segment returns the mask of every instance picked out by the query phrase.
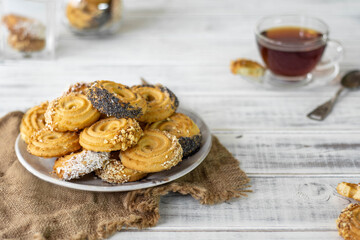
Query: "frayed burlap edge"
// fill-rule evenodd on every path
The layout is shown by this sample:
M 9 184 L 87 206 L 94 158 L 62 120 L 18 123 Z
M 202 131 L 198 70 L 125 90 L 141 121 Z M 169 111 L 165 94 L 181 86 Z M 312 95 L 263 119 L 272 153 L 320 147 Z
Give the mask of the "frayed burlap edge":
M 143 229 L 155 226 L 160 218 L 159 209 L 159 205 L 160 197 L 166 195 L 170 192 L 177 192 L 183 195 L 189 194 L 196 199 L 202 204 L 210 205 L 220 203 L 235 198 L 246 197 L 248 193 L 253 191 L 249 189 L 252 185 L 249 185 L 250 179 L 246 177 L 246 173 L 243 173 L 245 177 L 243 182 L 244 186 L 242 190 L 225 190 L 217 194 L 209 193 L 209 191 L 204 188 L 196 186 L 190 186 L 185 183 L 171 183 L 163 186 L 151 188 L 145 190 L 137 190 L 128 193 L 123 204 L 130 210 L 135 212 L 153 212 L 152 216 L 147 219 L 139 215 L 133 214 L 126 218 L 121 219 L 118 221 L 113 221 L 100 223 L 96 232 L 97 236 L 82 232 L 70 238 L 73 240 L 94 239 L 103 239 L 111 236 L 125 228 L 132 228 Z M 46 240 L 41 233 L 34 234 L 34 240 Z M 145 202 L 144 199 L 148 199 Z

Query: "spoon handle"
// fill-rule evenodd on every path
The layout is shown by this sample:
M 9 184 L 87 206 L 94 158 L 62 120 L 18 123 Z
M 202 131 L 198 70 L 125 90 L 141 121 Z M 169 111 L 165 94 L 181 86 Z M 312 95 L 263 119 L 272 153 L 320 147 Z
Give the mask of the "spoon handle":
M 341 93 L 344 89 L 344 87 L 341 87 L 336 93 L 334 97 L 329 100 L 316 108 L 311 112 L 307 115 L 307 117 L 313 120 L 321 121 L 325 119 L 329 114 L 332 110 L 337 100 Z

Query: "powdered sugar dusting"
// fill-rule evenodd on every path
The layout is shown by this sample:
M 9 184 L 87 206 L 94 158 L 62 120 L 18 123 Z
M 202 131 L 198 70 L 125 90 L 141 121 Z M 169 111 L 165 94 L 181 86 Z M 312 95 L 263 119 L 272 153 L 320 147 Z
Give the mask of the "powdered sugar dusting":
M 44 39 L 45 37 L 45 26 L 40 22 L 36 20 L 33 20 L 29 21 L 20 21 L 15 25 L 14 26 L 14 30 L 17 31 L 21 31 L 22 36 L 25 37 L 29 37 L 37 39 Z

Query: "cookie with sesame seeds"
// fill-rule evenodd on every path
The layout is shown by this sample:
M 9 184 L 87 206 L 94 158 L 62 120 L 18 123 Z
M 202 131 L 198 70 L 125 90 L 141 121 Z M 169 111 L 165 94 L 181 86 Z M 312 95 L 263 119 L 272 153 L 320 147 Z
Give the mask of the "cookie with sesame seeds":
M 102 167 L 104 163 L 109 160 L 109 152 L 98 152 L 83 150 L 83 151 L 66 155 L 56 160 L 53 167 L 54 172 L 60 179 L 66 180 L 77 179 Z
M 145 130 L 143 135 L 140 139 L 137 145 L 125 151 L 120 152 L 120 159 L 123 165 L 128 168 L 139 171 L 144 172 L 158 172 L 169 169 L 178 164 L 182 159 L 183 151 L 181 146 L 176 136 L 172 135 L 167 132 L 154 129 L 156 130 Z
M 48 102 L 45 102 L 40 105 L 33 107 L 26 112 L 23 117 L 20 126 L 20 134 L 22 139 L 27 143 L 29 143 L 29 140 L 31 136 L 32 135 L 36 132 L 45 127 L 45 119 L 44 115 L 48 106 Z
M 104 162 L 103 166 L 102 168 L 95 171 L 95 174 L 105 182 L 123 184 L 121 183 L 132 182 L 139 180 L 143 178 L 148 174 L 146 173 L 134 170 L 127 168 L 122 164 L 120 160 L 113 159 L 109 159 L 111 160 Z
M 357 203 L 353 204 L 351 204 L 346 207 L 341 213 L 339 217 L 336 222 L 339 233 L 340 236 L 344 238 L 344 240 L 353 240 L 360 239 L 360 205 Z
M 148 84 L 144 85 L 138 85 L 131 88 L 132 90 L 140 95 L 146 100 L 147 104 L 147 110 L 144 115 L 137 119 L 141 122 L 145 122 L 149 123 L 163 120 L 170 116 L 175 112 L 179 105 L 178 99 L 174 93 L 166 87 L 159 85 L 153 85 Z
M 137 119 L 145 114 L 147 108 L 147 104 L 145 100 L 137 93 L 133 91 L 128 87 L 124 85 L 110 81 L 102 80 L 100 81 L 95 81 L 89 89 L 86 95 L 91 102 L 94 107 L 104 114 L 118 118 L 133 118 Z
M 56 132 L 51 130 L 47 127 L 45 127 L 40 130 L 31 136 L 27 149 L 28 152 L 36 156 L 47 158 L 60 157 L 75 151 L 79 150 L 81 147 L 79 143 L 79 135 L 75 132 Z
M 174 135 L 178 138 L 183 150 L 183 158 L 184 158 L 193 154 L 200 149 L 202 136 L 200 130 L 197 125 L 193 122 L 191 118 L 186 115 L 182 113 L 175 113 L 168 118 L 164 120 L 153 123 L 147 126 L 146 129 L 158 129 L 162 131 L 166 131 L 173 135 Z
M 80 145 L 85 149 L 93 151 L 106 152 L 121 150 L 124 151 L 130 147 L 134 146 L 140 138 L 143 132 L 138 123 L 135 119 L 127 118 L 120 118 L 120 119 L 112 117 L 100 120 L 89 127 L 84 129 L 80 134 Z

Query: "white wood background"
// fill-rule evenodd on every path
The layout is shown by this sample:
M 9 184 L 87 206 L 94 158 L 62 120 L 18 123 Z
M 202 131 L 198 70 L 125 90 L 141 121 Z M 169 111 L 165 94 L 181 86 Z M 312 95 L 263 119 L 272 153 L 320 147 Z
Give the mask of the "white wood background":
M 162 198 L 160 206 L 161 218 L 158 226 L 145 230 L 130 229 L 116 234 L 112 239 L 229 239 L 339 239 L 336 228 L 335 221 L 342 209 L 351 201 L 337 194 L 335 188 L 340 181 L 359 182 L 360 174 L 360 92 L 347 92 L 340 100 L 332 114 L 323 122 L 316 122 L 305 118 L 306 113 L 333 95 L 338 86 L 334 83 L 318 88 L 306 88 L 287 91 L 270 91 L 251 84 L 229 73 L 229 61 L 239 57 L 257 54 L 254 42 L 253 29 L 257 20 L 265 15 L 285 13 L 298 13 L 318 16 L 329 24 L 332 38 L 341 41 L 346 51 L 341 67 L 342 72 L 360 67 L 360 0 L 256 0 L 250 1 L 228 0 L 125 0 L 126 17 L 120 35 L 106 39 L 79 39 L 63 29 L 55 61 L 6 61 L 0 64 L 0 116 L 14 110 L 22 110 L 58 95 L 72 82 L 102 79 L 116 80 L 130 85 L 138 83 L 140 77 L 166 85 L 178 95 L 183 106 L 198 112 L 210 126 L 213 132 L 241 163 L 241 167 L 250 175 L 253 192 L 248 197 L 212 206 L 201 205 L 191 197 L 171 194 Z

